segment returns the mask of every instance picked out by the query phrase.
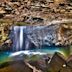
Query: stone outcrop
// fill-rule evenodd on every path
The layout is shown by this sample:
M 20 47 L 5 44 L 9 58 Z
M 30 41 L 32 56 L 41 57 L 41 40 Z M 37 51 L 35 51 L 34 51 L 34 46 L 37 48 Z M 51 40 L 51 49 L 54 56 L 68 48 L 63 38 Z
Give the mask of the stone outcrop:
M 47 21 L 52 20 L 66 18 L 72 18 L 72 14 L 71 16 L 72 12 L 72 10 L 71 3 L 69 1 L 65 0 L 36 0 L 38 1 L 34 0 L 36 1 L 32 0 L 14 0 L 16 1 L 12 0 L 4 0 L 6 1 L 2 0 L 1 5 L 0 3 L 1 8 L 0 6 L 1 11 L 0 11 L 3 16 L 2 18 L 6 18 L 11 19 L 15 21 L 19 21 L 28 22 L 31 24 L 43 24 L 41 23 L 46 24 L 47 24 Z
M 70 22 L 70 24 L 68 23 L 61 23 L 63 24 L 59 23 L 61 24 L 57 23 L 58 24 L 54 24 L 42 26 L 24 26 L 23 31 L 24 33 L 26 33 L 22 35 L 24 35 L 22 39 L 27 40 L 27 42 L 31 43 L 29 44 L 30 46 L 27 46 L 26 48 L 26 43 L 24 47 L 26 49 L 30 48 L 30 47 L 32 42 L 36 47 L 39 47 L 43 45 L 52 46 L 53 45 L 58 46 L 62 46 L 71 45 L 72 43 L 72 26 Z M 13 33 L 10 33 L 10 35 L 8 31 L 6 32 L 5 30 L 5 33 L 3 29 L 1 32 L 1 37 L 3 35 L 2 39 L 0 40 L 2 44 L 2 46 L 0 47 L 4 48 L 0 50 L 6 49 L 7 46 L 7 49 L 11 47 L 9 46 L 13 46 L 10 44 L 14 43 L 12 44 L 20 43 L 16 41 L 18 40 L 21 41 L 19 39 L 17 35 L 16 39 L 17 37 L 18 39 L 15 41 L 15 35 L 13 31 L 14 27 L 10 32 L 13 32 Z M 9 40 L 8 42 L 9 38 L 12 40 L 11 43 Z M 18 26 L 19 30 L 21 29 L 20 26 Z M 19 35 L 21 33 L 18 32 L 17 34 Z M 25 37 L 25 34 L 26 34 L 27 37 Z M 18 30 L 16 28 L 16 31 L 15 32 Z M 24 45 L 23 43 L 22 47 Z M 17 46 L 15 45 L 14 45 L 15 47 Z M 14 40 L 15 42 L 13 42 Z M 25 40 L 24 42 L 26 42 Z M 6 44 L 6 48 L 5 46 Z M 6 35 L 7 34 L 7 37 Z M 8 36 L 9 34 L 9 37 Z M 25 38 L 27 39 L 24 39 Z
M 48 65 L 48 68 L 47 68 L 49 72 L 71 72 L 72 70 L 72 66 L 71 68 L 72 61 L 67 62 L 64 58 L 65 57 L 62 57 L 59 53 L 55 53 L 50 62 Z
M 21 61 L 14 61 L 5 63 L 1 65 L 0 66 L 0 72 L 33 72 L 33 70 L 27 66 L 25 62 L 20 60 Z
M 1 28 L 0 29 L 1 29 L 0 40 L 1 38 L 0 43 L 4 42 L 7 38 L 8 34 L 9 33 L 5 31 L 4 33 L 4 30 L 7 26 L 8 28 L 8 24 L 10 28 L 11 25 L 49 25 L 55 23 L 53 24 L 58 24 L 63 22 L 64 24 L 65 20 L 67 23 L 67 27 L 68 25 L 69 27 L 68 23 L 69 24 L 68 22 L 70 22 L 71 20 L 68 19 L 72 19 L 72 2 L 69 0 L 1 0 L 0 3 L 0 19 L 6 20 L 3 22 L 4 21 L 0 21 L 1 26 L 0 27 L 3 27 Z M 66 44 L 66 46 L 69 42 L 71 45 L 72 40 L 70 39 L 72 38 L 70 34 L 71 33 L 71 27 L 67 28 L 61 24 L 58 30 L 57 30 L 59 38 L 58 39 L 59 43 L 58 41 L 57 45 L 62 44 Z M 70 21 L 67 22 L 66 20 L 68 20 Z M 65 32 L 63 31 L 64 29 L 65 31 Z M 67 30 L 67 34 L 66 31 L 66 29 Z M 5 21 L 7 20 L 8 22 Z M 69 32 L 70 30 L 70 33 L 68 33 Z M 68 36 L 69 34 L 69 38 Z M 60 22 L 57 22 L 58 21 Z

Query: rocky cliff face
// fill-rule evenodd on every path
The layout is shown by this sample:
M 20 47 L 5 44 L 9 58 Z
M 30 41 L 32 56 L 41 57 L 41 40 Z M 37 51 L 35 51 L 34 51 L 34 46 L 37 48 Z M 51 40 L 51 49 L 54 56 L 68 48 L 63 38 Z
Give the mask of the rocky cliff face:
M 3 18 L 7 18 L 11 19 L 15 21 L 19 21 L 28 22 L 31 24 L 47 24 L 47 21 L 58 19 L 67 18 L 72 18 L 72 3 L 68 2 L 70 1 L 62 0 L 7 0 L 3 1 L 3 0 L 2 1 L 0 4 L 0 17 Z
M 72 2 L 69 0 L 0 0 L 0 19 L 4 21 L 0 21 L 1 34 L 0 35 L 2 37 L 0 41 L 1 41 L 1 43 L 5 41 L 7 39 L 8 33 L 9 32 L 4 31 L 5 28 L 9 26 L 9 27 L 13 25 L 47 25 L 47 26 L 52 24 L 56 24 L 55 25 L 54 29 L 56 26 L 56 25 L 60 27 L 55 31 L 57 32 L 56 35 L 58 35 L 58 41 L 57 45 L 62 44 L 66 44 L 64 45 L 71 44 L 72 40 L 71 41 L 72 35 L 71 37 L 72 27 L 71 23 L 72 19 L 71 21 L 72 17 Z

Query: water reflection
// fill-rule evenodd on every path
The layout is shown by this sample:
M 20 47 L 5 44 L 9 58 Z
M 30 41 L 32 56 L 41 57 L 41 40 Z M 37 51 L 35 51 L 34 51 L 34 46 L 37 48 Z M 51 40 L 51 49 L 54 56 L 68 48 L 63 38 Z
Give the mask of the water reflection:
M 69 48 L 63 47 L 46 47 L 44 48 L 39 49 L 35 49 L 33 48 L 32 50 L 28 50 L 22 51 L 24 50 L 20 51 L 14 52 L 7 51 L 9 52 L 0 52 L 0 63 L 4 63 L 3 62 L 14 60 L 12 58 L 16 56 L 21 56 L 20 59 L 22 56 L 23 55 L 31 56 L 34 55 L 47 55 L 45 54 L 53 56 L 54 53 L 57 52 L 61 53 L 62 54 L 66 57 L 70 55 L 70 51 Z

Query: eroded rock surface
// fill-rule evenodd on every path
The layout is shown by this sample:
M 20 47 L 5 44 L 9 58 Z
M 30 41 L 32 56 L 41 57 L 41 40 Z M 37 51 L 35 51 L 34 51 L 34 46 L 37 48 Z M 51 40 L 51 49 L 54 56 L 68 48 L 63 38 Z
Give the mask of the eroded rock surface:
M 62 44 L 60 45 L 64 44 L 63 45 L 71 44 L 72 42 L 72 29 L 71 22 L 72 24 L 71 20 L 72 22 L 71 18 L 72 20 L 72 2 L 69 0 L 1 0 L 0 5 L 0 19 L 3 19 L 3 21 L 0 21 L 0 26 L 1 24 L 0 29 L 1 29 L 0 32 L 1 33 L 0 36 L 0 41 L 1 45 L 3 41 L 4 43 L 8 38 L 8 34 L 7 30 L 10 30 L 8 29 L 10 26 L 15 25 L 20 25 L 18 26 L 23 25 L 47 25 L 56 24 L 58 26 L 59 24 L 59 28 L 55 31 L 57 32 L 56 35 L 58 35 L 58 40 L 56 44 L 57 45 Z M 54 29 L 56 27 L 55 25 Z M 53 28 L 52 30 L 54 30 Z M 8 26 L 9 24 L 9 27 Z

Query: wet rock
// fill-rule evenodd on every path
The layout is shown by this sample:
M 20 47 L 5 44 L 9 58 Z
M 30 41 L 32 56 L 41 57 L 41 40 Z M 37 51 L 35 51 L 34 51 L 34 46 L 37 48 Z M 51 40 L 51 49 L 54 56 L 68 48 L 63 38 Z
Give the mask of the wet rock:
M 55 53 L 52 58 L 48 66 L 48 71 L 53 72 L 59 72 L 62 68 L 62 67 L 66 62 L 63 58 L 59 53 Z
M 0 66 L 0 72 L 33 72 L 33 70 L 27 66 L 25 62 L 20 60 L 21 61 L 13 61 L 5 63 L 1 65 Z
M 11 40 L 6 40 L 0 47 L 0 51 L 10 51 L 11 50 L 12 42 Z
M 31 61 L 28 63 L 39 70 L 43 71 L 41 72 L 46 72 L 46 65 L 44 60 L 39 60 L 35 61 Z
M 72 67 L 72 55 L 70 55 L 67 60 L 67 64 L 71 69 Z
M 62 72 L 71 72 L 72 70 L 72 68 L 68 67 L 70 66 L 65 66 L 59 71 Z

